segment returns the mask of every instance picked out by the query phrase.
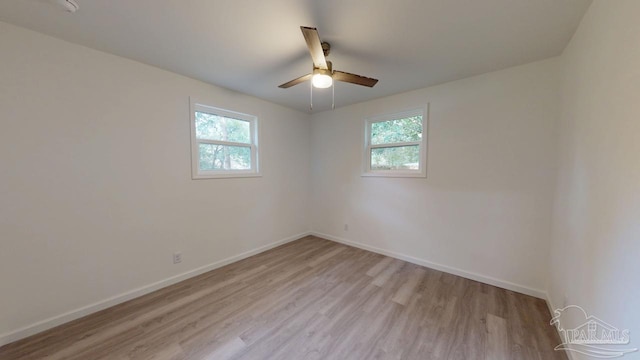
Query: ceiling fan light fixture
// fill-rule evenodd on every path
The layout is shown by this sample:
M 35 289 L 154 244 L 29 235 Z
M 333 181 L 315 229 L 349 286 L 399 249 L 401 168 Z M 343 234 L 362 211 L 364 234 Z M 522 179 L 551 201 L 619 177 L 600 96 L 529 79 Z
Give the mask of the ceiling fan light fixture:
M 331 74 L 329 70 L 321 69 L 314 69 L 314 73 L 312 79 L 312 83 L 315 88 L 327 88 L 332 86 L 333 80 Z

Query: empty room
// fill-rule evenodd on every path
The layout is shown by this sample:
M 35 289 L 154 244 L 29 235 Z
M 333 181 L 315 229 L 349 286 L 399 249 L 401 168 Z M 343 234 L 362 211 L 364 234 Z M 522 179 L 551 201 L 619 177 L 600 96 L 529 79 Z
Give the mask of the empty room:
M 0 5 L 0 360 L 32 359 L 121 360 L 160 359 L 283 359 L 539 360 L 640 359 L 640 0 L 375 0 L 367 1 L 309 0 L 241 1 L 167 0 L 1 0 Z

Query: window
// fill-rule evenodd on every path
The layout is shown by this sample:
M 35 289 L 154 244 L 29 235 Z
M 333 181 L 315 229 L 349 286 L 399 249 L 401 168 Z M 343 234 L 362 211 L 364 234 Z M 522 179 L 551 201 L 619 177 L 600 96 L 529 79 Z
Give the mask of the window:
M 257 120 L 255 116 L 235 112 L 200 104 L 192 100 L 191 105 L 192 168 L 192 175 L 193 179 L 211 178 L 259 176 L 258 165 Z
M 365 137 L 364 176 L 414 177 L 426 177 L 426 130 L 425 107 L 371 118 L 365 120 Z

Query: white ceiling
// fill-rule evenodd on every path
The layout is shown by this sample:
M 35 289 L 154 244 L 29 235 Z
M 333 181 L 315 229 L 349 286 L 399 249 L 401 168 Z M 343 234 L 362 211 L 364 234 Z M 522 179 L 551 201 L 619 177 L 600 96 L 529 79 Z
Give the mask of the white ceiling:
M 29 28 L 76 43 L 129 58 L 303 111 L 309 111 L 309 87 L 307 82 L 288 89 L 278 89 L 279 84 L 310 72 L 312 64 L 299 25 L 317 27 L 322 40 L 332 43 L 330 58 L 335 69 L 380 79 L 374 89 L 339 82 L 335 87 L 336 107 L 415 89 L 559 55 L 572 36 L 591 0 L 249 0 L 77 0 L 81 9 L 73 15 L 51 5 L 51 0 L 0 0 L 0 20 Z M 314 111 L 330 109 L 331 90 L 314 90 Z

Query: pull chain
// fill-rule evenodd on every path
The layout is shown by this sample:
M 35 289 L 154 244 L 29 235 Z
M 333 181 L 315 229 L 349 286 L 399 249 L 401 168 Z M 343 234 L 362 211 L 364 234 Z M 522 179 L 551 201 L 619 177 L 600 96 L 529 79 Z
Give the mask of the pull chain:
M 311 80 L 310 83 L 310 111 L 314 110 L 313 109 L 313 85 Z
M 332 110 L 335 110 L 335 81 L 333 81 L 332 84 Z

